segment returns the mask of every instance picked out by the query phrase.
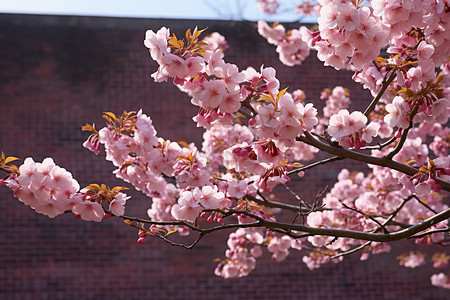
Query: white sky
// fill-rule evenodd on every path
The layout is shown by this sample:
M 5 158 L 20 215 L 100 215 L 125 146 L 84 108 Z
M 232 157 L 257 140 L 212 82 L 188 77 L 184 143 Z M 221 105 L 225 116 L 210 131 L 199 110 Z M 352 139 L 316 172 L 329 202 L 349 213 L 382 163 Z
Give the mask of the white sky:
M 256 4 L 256 0 L 0 0 L 0 13 L 52 14 L 61 15 L 77 15 L 102 16 L 156 18 L 175 18 L 198 19 L 240 19 L 253 20 L 265 19 L 271 21 L 282 21 L 286 22 L 299 20 L 299 16 L 292 12 L 295 5 L 300 3 L 300 0 L 284 0 L 280 1 L 285 5 L 283 10 L 290 12 L 281 14 L 276 17 L 266 15 L 260 11 Z M 302 19 L 305 21 L 313 21 L 313 19 Z

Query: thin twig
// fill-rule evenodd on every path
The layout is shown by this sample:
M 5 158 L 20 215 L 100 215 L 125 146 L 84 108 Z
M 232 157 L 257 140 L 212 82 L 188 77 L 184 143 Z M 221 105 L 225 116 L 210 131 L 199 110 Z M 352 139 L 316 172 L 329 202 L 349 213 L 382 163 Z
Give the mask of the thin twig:
M 389 233 L 389 232 L 382 223 L 381 223 L 372 216 L 368 215 L 363 212 L 358 210 L 358 209 L 350 207 L 344 203 L 342 201 L 341 204 L 342 205 L 347 209 L 351 210 L 363 215 L 371 220 L 376 223 L 383 229 L 384 233 Z
M 308 165 L 293 169 L 291 171 L 287 172 L 287 175 L 295 174 L 296 173 L 310 169 L 320 165 L 326 164 L 327 163 L 336 161 L 344 159 L 344 157 L 334 156 L 335 157 L 331 157 Z
M 381 150 L 386 147 L 388 146 L 397 140 L 397 137 L 394 136 L 387 141 L 385 143 L 374 146 L 368 146 L 362 147 L 358 150 Z
M 417 238 L 421 238 L 428 235 L 437 233 L 446 232 L 450 232 L 450 228 L 448 227 L 444 228 L 443 228 L 431 230 L 420 234 L 415 235 L 408 237 L 408 239 Z
M 338 254 L 331 256 L 331 259 L 336 258 L 343 256 L 345 256 L 356 252 L 363 249 L 367 246 L 368 246 L 373 242 L 369 241 L 359 246 L 344 252 L 342 252 Z
M 436 211 L 427 204 L 421 200 L 415 195 L 411 195 L 411 197 L 415 198 L 420 204 L 424 206 L 435 214 L 437 213 Z
M 406 203 L 411 199 L 411 196 L 407 197 L 409 198 L 404 199 L 404 200 L 397 208 L 387 219 L 383 224 L 388 224 L 393 221 L 393 217 L 394 219 L 395 217 Z
M 259 199 L 250 195 L 245 196 L 246 198 L 259 204 L 266 205 L 264 206 L 275 208 L 279 208 L 292 211 L 297 212 L 299 208 L 298 206 L 279 202 L 272 201 L 267 199 L 262 193 L 258 192 L 258 195 L 262 198 L 260 199 Z
M 292 195 L 293 195 L 296 200 L 300 202 L 299 203 L 301 206 L 302 204 L 308 208 L 309 210 L 311 207 L 311 205 L 303 200 L 300 196 L 290 189 L 287 185 L 283 185 L 284 188 Z
M 374 109 L 384 93 L 388 87 L 396 77 L 396 72 L 392 71 L 392 72 L 389 78 L 383 82 L 383 84 L 379 92 L 364 112 L 364 114 L 367 118 L 369 115 Z M 369 119 L 368 122 L 370 121 Z

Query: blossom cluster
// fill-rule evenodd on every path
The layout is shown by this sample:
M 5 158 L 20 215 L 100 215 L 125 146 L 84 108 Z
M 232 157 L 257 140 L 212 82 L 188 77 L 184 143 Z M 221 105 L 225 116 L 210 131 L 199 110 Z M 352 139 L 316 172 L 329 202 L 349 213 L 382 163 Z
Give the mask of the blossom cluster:
M 26 158 L 20 167 L 18 176 L 11 177 L 7 180 L 7 184 L 14 192 L 14 196 L 37 212 L 53 218 L 66 212 L 72 212 L 78 217 L 86 221 L 93 221 L 100 222 L 106 215 L 101 199 L 93 191 L 87 188 L 81 190 L 77 181 L 73 178 L 71 173 L 55 164 L 52 158 L 45 158 L 42 163 L 36 162 L 31 158 Z M 122 193 L 113 189 L 109 194 L 105 192 L 104 196 L 109 198 L 107 202 L 108 206 L 108 211 L 117 216 L 123 215 L 125 203 L 129 197 Z
M 185 43 L 174 36 L 170 37 L 170 31 L 166 28 L 162 28 L 155 33 L 151 30 L 147 30 L 144 45 L 148 48 L 153 59 L 159 63 L 159 69 L 152 76 L 157 82 L 166 81 L 171 77 L 177 86 L 192 97 L 191 103 L 200 107 L 199 114 L 193 119 L 201 126 L 208 128 L 215 122 L 229 124 L 231 120 L 231 115 L 239 110 L 243 99 L 240 93 L 240 88 L 239 84 L 243 82 L 245 78 L 236 65 L 227 63 L 223 60 L 224 50 L 228 47 L 220 34 L 210 35 L 205 41 L 199 41 L 198 37 L 202 31 L 195 29 L 193 33 L 187 33 L 189 40 Z
M 281 92 L 277 94 L 276 98 L 272 97 L 268 100 L 272 103 L 257 105 L 257 116 L 249 122 L 256 135 L 261 139 L 275 139 L 281 148 L 292 146 L 296 137 L 302 135 L 303 131 L 311 131 L 318 122 L 317 114 L 317 110 L 311 102 L 305 105 L 299 102 L 295 103 L 291 94 Z
M 307 29 L 303 26 L 298 29 L 294 29 L 287 31 L 282 24 L 274 24 L 273 26 L 269 26 L 265 21 L 258 21 L 258 31 L 260 35 L 267 39 L 270 44 L 277 46 L 276 51 L 279 55 L 279 58 L 282 63 L 288 66 L 300 65 L 309 55 L 310 49 L 307 43 L 302 40 L 301 30 Z
M 303 39 L 311 47 L 317 50 L 317 57 L 326 65 L 330 65 L 337 69 L 343 69 L 350 65 L 357 69 L 361 69 L 364 63 L 369 62 L 377 57 L 381 48 L 387 44 L 388 40 L 388 26 L 375 16 L 370 8 L 366 6 L 357 6 L 353 1 L 335 0 L 318 0 L 321 6 L 319 20 L 318 18 L 319 31 L 315 32 L 311 32 L 305 28 L 301 31 Z
M 327 130 L 328 134 L 342 146 L 347 147 L 354 147 L 358 149 L 367 143 L 371 143 L 373 137 L 377 136 L 380 125 L 377 123 L 371 123 L 367 125 L 367 117 L 360 112 L 356 111 L 350 113 L 347 109 L 341 110 L 330 118 L 329 125 Z

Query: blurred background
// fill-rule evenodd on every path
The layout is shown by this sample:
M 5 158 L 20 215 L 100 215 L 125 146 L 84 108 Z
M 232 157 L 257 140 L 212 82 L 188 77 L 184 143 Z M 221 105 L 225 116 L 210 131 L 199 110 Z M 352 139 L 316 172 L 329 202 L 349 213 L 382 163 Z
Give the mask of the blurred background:
M 190 99 L 171 83 L 154 83 L 150 76 L 157 68 L 143 44 L 145 30 L 167 26 L 180 37 L 189 27 L 207 28 L 208 33 L 216 31 L 224 35 L 230 45 L 224 59 L 244 69 L 250 66 L 259 69 L 262 64 L 275 67 L 282 87 L 305 90 L 308 102 L 314 102 L 320 111 L 324 104 L 319 98 L 321 90 L 341 85 L 349 89 L 353 110 L 362 107 L 371 99 L 370 94 L 351 80 L 352 73 L 323 67 L 313 54 L 299 67 L 286 67 L 280 63 L 275 48 L 258 35 L 254 20 L 267 17 L 258 10 L 252 1 L 190 1 L 188 5 L 181 1 L 150 1 L 89 1 L 94 10 L 75 5 L 75 1 L 0 1 L 0 104 L 1 118 L 0 151 L 24 159 L 29 156 L 40 162 L 46 157 L 53 157 L 57 165 L 68 169 L 83 187 L 91 183 L 104 183 L 109 186 L 126 185 L 112 174 L 113 166 L 104 160 L 104 154 L 95 155 L 81 146 L 89 134 L 81 131 L 81 125 L 96 123 L 98 129 L 103 126 L 102 113 L 108 111 L 120 114 L 124 111 L 143 109 L 152 119 L 159 136 L 175 141 L 195 142 L 200 149 L 203 131 L 190 120 L 198 112 L 190 103 Z M 267 252 L 257 262 L 256 269 L 246 278 L 225 280 L 214 275 L 215 258 L 223 258 L 229 232 L 207 236 L 192 250 L 173 247 L 158 239 L 148 239 L 144 245 L 136 244 L 137 232 L 114 217 L 99 223 L 81 221 L 69 214 L 50 219 L 35 212 L 18 201 L 7 188 L 2 187 L 0 194 L 0 299 L 318 299 L 449 299 L 449 292 L 431 286 L 429 277 L 436 271 L 426 266 L 410 269 L 399 267 L 394 257 L 406 251 L 413 241 L 394 244 L 392 253 L 375 256 L 361 263 L 358 253 L 345 257 L 342 263 L 325 265 L 317 270 L 309 271 L 295 250 L 281 263 L 272 260 Z M 341 167 L 356 169 L 361 165 L 341 162 L 312 170 L 304 180 L 300 179 L 290 184 L 304 198 L 312 197 L 327 185 L 332 185 Z M 127 191 L 132 197 L 127 204 L 126 214 L 145 218 L 152 201 L 139 192 Z M 292 15 L 281 20 L 290 23 L 299 17 Z M 299 24 L 288 23 L 287 27 L 298 28 Z

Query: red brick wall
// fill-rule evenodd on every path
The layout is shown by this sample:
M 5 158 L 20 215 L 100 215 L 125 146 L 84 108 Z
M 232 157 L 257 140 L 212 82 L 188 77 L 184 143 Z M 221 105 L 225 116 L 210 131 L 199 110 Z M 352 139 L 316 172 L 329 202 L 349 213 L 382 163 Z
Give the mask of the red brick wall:
M 225 34 L 230 46 L 226 59 L 242 68 L 252 66 L 258 69 L 263 64 L 276 67 L 282 87 L 305 90 L 309 100 L 317 99 L 322 88 L 344 85 L 349 88 L 356 109 L 371 100 L 368 93 L 351 81 L 351 73 L 322 68 L 313 55 L 300 67 L 291 68 L 280 65 L 273 47 L 257 36 L 253 23 L 168 20 L 146 20 L 109 18 L 0 15 L 0 151 L 23 158 L 30 156 L 39 161 L 48 156 L 53 157 L 57 164 L 70 170 L 82 186 L 95 182 L 112 186 L 123 184 L 111 174 L 113 168 L 100 154 L 98 158 L 80 145 L 88 135 L 80 130 L 82 124 L 96 122 L 99 128 L 102 123 L 101 114 L 105 111 L 120 112 L 141 109 L 152 117 L 160 136 L 174 140 L 195 141 L 199 146 L 202 132 L 190 120 L 197 110 L 189 104 L 189 99 L 170 83 L 156 84 L 149 77 L 157 68 L 143 44 L 145 30 L 167 26 L 180 35 L 189 27 L 197 26 Z M 449 294 L 430 285 L 429 277 L 433 271 L 425 267 L 412 270 L 398 267 L 394 259 L 408 243 L 394 249 L 392 254 L 375 257 L 366 262 L 359 262 L 357 254 L 345 258 L 347 263 L 327 265 L 317 271 L 309 271 L 294 251 L 282 264 L 272 261 L 268 254 L 257 262 L 257 269 L 246 278 L 227 280 L 213 276 L 214 258 L 223 257 L 227 235 L 207 236 L 193 251 L 169 246 L 161 241 L 149 239 L 145 245 L 138 245 L 136 232 L 113 218 L 100 224 L 83 222 L 70 215 L 59 216 L 53 220 L 37 214 L 14 198 L 8 189 L 0 188 L 0 299 L 298 299 L 445 299 Z M 309 173 L 307 182 L 298 181 L 298 187 L 305 199 L 334 180 L 340 167 L 353 165 L 342 161 L 331 171 L 329 167 L 319 168 Z M 127 214 L 144 217 L 151 202 L 140 193 L 131 192 L 132 197 L 127 207 Z

